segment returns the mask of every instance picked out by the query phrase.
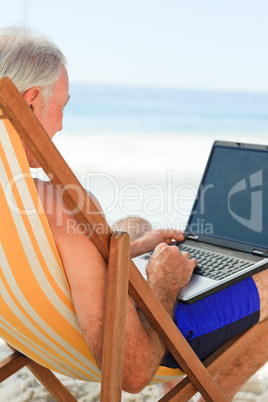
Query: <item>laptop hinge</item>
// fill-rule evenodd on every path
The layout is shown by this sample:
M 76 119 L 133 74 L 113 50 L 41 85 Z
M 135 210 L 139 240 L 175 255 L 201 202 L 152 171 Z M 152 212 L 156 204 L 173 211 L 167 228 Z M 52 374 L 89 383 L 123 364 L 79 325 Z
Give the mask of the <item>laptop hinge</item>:
M 187 239 L 194 240 L 198 241 L 196 240 L 198 240 L 198 236 L 196 235 L 187 235 Z
M 264 252 L 257 250 L 253 249 L 252 252 L 253 255 L 264 256 Z

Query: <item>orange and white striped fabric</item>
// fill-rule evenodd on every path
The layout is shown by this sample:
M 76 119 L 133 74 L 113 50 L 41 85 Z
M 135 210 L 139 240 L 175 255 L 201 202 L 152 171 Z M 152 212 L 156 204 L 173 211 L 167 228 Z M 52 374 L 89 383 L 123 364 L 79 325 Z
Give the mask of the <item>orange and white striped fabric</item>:
M 0 120 L 0 298 L 0 335 L 4 340 L 22 353 L 48 368 L 68 376 L 88 381 L 101 381 L 101 373 L 80 331 L 72 299 L 61 262 L 45 215 L 30 172 L 28 162 L 18 134 L 8 120 Z M 151 383 L 167 381 L 180 375 L 182 371 L 160 367 Z

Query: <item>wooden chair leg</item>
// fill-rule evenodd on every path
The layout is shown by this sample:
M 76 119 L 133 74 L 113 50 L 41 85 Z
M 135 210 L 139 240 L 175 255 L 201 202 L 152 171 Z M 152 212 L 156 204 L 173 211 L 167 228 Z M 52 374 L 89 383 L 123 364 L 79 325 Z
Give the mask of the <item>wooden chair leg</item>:
M 68 390 L 54 374 L 48 369 L 35 362 L 14 349 L 12 346 L 8 345 L 9 347 L 14 353 L 5 359 L 0 363 L 0 382 L 4 381 L 7 378 L 12 375 L 25 366 L 27 367 L 48 391 L 58 402 L 78 402 Z
M 29 369 L 42 384 L 55 399 L 59 402 L 77 402 L 77 401 L 64 385 L 61 382 L 50 370 L 44 367 L 33 361 L 31 361 L 27 366 Z
M 15 351 L 15 352 L 0 362 L 0 383 L 2 382 L 22 368 L 27 365 L 30 361 L 31 360 L 17 351 Z
M 102 374 L 101 395 L 100 402 L 117 402 L 121 400 L 122 385 L 123 377 L 123 367 L 125 336 L 125 330 L 127 309 L 128 289 L 129 266 L 130 244 L 129 234 L 122 232 L 114 232 L 111 237 L 110 246 L 108 268 L 108 277 L 106 301 L 104 339 L 103 354 Z

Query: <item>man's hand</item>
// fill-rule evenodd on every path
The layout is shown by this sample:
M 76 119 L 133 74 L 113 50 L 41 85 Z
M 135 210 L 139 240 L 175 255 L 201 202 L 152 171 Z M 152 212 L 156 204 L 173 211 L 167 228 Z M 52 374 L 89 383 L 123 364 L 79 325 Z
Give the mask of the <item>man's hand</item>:
M 131 243 L 131 256 L 132 258 L 137 256 L 154 250 L 156 246 L 162 243 L 170 244 L 174 241 L 180 242 L 184 240 L 183 232 L 172 229 L 160 229 L 158 230 L 151 230 L 146 233 L 141 237 Z
M 169 310 L 173 308 L 176 299 L 180 291 L 189 281 L 192 275 L 194 269 L 197 265 L 197 261 L 194 259 L 190 259 L 189 253 L 181 253 L 177 246 L 169 246 L 164 243 L 162 243 L 156 247 L 152 255 L 146 268 L 148 278 L 148 282 L 150 286 L 163 305 Z

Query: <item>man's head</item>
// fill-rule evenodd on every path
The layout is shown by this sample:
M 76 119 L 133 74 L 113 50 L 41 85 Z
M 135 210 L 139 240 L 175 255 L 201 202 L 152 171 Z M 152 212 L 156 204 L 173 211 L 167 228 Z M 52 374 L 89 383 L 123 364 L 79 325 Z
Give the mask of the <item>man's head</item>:
M 30 88 L 35 86 L 41 88 L 41 94 L 45 107 L 53 94 L 53 88 L 59 77 L 61 72 L 61 68 L 66 66 L 66 61 L 65 57 L 55 44 L 41 34 L 24 27 L 9 27 L 0 29 L 0 77 L 7 76 L 12 79 L 19 91 L 23 94 Z
M 8 27 L 10 28 L 0 29 L 0 78 L 7 76 L 12 80 L 51 138 L 62 128 L 63 109 L 69 98 L 69 88 L 68 77 L 66 69 L 66 61 L 65 57 L 55 44 L 38 33 L 33 32 L 26 28 Z M 35 159 L 25 146 L 26 153 L 31 167 L 40 167 Z

